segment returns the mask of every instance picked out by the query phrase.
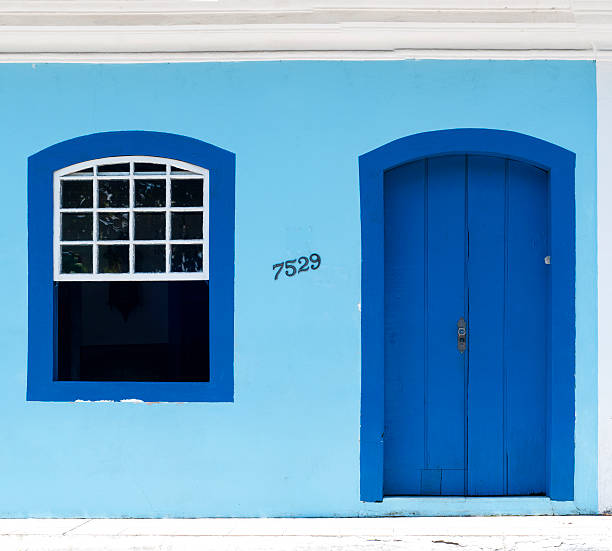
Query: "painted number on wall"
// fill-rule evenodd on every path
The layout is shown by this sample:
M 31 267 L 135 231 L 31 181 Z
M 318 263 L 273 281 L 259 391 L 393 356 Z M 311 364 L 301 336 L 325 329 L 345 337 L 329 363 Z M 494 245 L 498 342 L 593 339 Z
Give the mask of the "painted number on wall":
M 302 256 L 296 259 L 287 260 L 273 265 L 273 270 L 275 270 L 274 280 L 278 280 L 279 276 L 281 276 L 284 268 L 284 274 L 288 277 L 292 277 L 301 272 L 309 271 L 310 269 L 315 270 L 319 268 L 321 264 L 321 258 L 319 254 L 314 253 L 309 256 Z

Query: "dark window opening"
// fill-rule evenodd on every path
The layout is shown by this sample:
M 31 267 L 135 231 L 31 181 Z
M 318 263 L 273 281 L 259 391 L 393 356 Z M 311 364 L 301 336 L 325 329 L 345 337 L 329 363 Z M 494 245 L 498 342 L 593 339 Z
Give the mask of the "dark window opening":
M 209 281 L 177 281 L 145 282 L 117 281 L 113 282 L 56 282 L 57 304 L 57 362 L 56 379 L 62 381 L 140 381 L 163 382 L 209 382 Z

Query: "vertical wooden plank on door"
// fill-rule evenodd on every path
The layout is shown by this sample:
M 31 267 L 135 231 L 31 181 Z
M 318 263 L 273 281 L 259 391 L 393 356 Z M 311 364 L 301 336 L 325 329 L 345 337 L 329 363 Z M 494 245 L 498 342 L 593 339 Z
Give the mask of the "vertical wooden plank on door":
M 505 272 L 505 162 L 503 158 L 483 156 L 468 156 L 468 225 L 469 239 L 468 262 L 469 329 L 468 342 L 468 495 L 505 495 L 504 410 L 504 375 L 503 352 Z
M 547 271 L 552 268 L 544 262 L 547 254 L 548 182 L 547 173 L 537 167 L 513 161 L 508 161 L 508 242 L 507 321 L 505 352 L 507 371 L 507 408 L 506 441 L 508 453 L 508 495 L 544 494 L 546 490 L 546 409 L 547 405 L 546 376 L 547 357 L 546 353 L 547 333 L 548 284 Z
M 425 468 L 423 472 L 421 494 L 463 495 L 465 491 L 464 482 L 465 456 L 465 355 L 457 350 L 457 321 L 461 316 L 465 317 L 465 156 L 447 156 L 428 159 L 427 208 L 426 304 L 427 322 L 425 370 Z M 439 486 L 432 484 L 439 475 Z
M 386 173 L 384 183 L 384 205 L 385 227 L 384 243 L 385 327 L 385 407 L 383 495 L 407 495 L 419 493 L 424 457 L 424 406 L 423 401 L 424 379 L 424 315 L 425 309 L 424 290 L 425 226 L 425 161 L 419 161 L 398 167 Z

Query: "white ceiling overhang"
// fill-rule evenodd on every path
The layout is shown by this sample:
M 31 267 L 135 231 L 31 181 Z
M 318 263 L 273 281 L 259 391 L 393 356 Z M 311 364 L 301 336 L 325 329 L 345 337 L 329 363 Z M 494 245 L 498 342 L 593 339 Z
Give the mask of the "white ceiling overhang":
M 320 59 L 479 58 L 515 58 L 612 59 L 612 0 L 287 0 L 0 0 L 0 61 L 53 60 L 98 60 L 102 61 L 161 60 Z

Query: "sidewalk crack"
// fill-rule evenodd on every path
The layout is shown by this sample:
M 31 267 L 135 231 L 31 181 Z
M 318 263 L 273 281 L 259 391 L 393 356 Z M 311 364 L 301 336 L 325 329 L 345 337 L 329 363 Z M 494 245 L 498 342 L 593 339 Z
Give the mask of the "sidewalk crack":
M 92 519 L 86 519 L 85 521 L 80 524 L 77 525 L 63 533 L 62 532 L 62 536 L 64 536 L 77 529 L 81 527 L 90 522 L 91 522 Z

